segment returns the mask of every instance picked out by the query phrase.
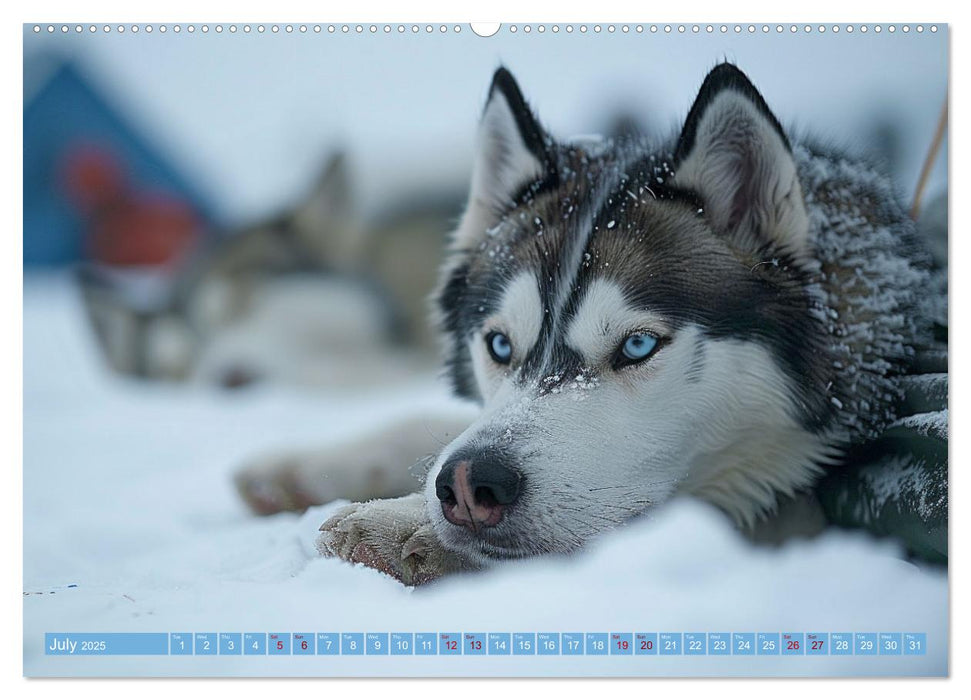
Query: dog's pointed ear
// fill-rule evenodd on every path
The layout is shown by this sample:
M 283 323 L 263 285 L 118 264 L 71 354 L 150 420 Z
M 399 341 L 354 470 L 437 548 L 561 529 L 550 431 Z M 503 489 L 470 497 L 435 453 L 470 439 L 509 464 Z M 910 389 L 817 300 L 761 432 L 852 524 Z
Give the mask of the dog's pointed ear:
M 790 144 L 779 123 L 749 79 L 735 66 L 723 62 L 708 74 L 688 115 L 676 149 L 674 185 L 692 190 L 701 197 L 707 218 L 718 232 L 732 239 L 735 244 L 754 252 L 772 245 L 799 255 L 808 249 L 809 222 Z
M 453 245 L 458 248 L 466 248 L 478 240 L 510 208 L 516 195 L 531 183 L 557 176 L 551 153 L 551 141 L 531 111 L 511 73 L 502 67 L 495 72 L 476 138 L 474 160 L 468 205 L 460 226 L 455 235 Z
M 286 236 L 300 242 L 302 250 L 310 256 L 305 262 L 309 265 L 322 263 L 342 269 L 355 264 L 365 240 L 355 217 L 352 180 L 345 154 L 339 151 L 330 155 L 313 185 L 300 202 L 294 206 L 286 228 Z
M 329 156 L 310 190 L 296 207 L 297 214 L 306 219 L 309 225 L 315 225 L 319 229 L 326 228 L 327 223 L 337 218 L 350 216 L 352 212 L 352 193 L 351 180 L 345 154 L 339 150 Z

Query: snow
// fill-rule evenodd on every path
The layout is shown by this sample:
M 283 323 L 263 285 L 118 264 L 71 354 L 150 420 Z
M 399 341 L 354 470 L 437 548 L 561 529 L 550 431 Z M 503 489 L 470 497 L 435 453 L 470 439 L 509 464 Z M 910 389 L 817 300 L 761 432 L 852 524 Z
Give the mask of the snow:
M 948 588 L 946 575 L 902 561 L 898 548 L 851 533 L 835 533 L 775 550 L 755 548 L 741 540 L 722 515 L 697 502 L 676 502 L 648 519 L 614 534 L 573 559 L 534 560 L 412 591 L 376 571 L 317 556 L 312 543 L 318 526 L 338 504 L 266 518 L 249 516 L 234 493 L 228 476 L 240 462 L 270 448 L 323 444 L 424 406 L 461 410 L 431 378 L 351 396 L 306 394 L 284 389 L 262 389 L 230 395 L 199 387 L 144 386 L 110 377 L 100 365 L 71 284 L 62 277 L 32 277 L 24 282 L 24 670 L 27 675 L 799 675 L 947 674 Z M 44 632 L 407 631 L 475 632 L 560 631 L 818 631 L 927 632 L 928 655 L 892 657 L 390 657 L 44 657 L 42 650 Z
M 905 388 L 912 388 L 926 395 L 928 400 L 943 403 L 947 403 L 948 393 L 948 375 L 944 373 L 932 373 L 930 374 L 924 374 L 914 375 L 907 377 Z
M 875 514 L 880 514 L 885 505 L 896 502 L 901 511 L 911 510 L 926 522 L 940 521 L 948 505 L 946 491 L 942 492 L 940 485 L 935 479 L 935 475 L 924 460 L 897 456 L 891 456 L 880 463 L 878 468 L 865 468 L 860 474 L 866 483 L 870 498 L 870 503 L 861 502 L 861 508 L 867 508 L 858 515 L 863 520 Z
M 907 416 L 895 422 L 894 425 L 903 427 L 914 428 L 922 435 L 947 440 L 948 436 L 948 409 L 943 410 L 923 413 Z

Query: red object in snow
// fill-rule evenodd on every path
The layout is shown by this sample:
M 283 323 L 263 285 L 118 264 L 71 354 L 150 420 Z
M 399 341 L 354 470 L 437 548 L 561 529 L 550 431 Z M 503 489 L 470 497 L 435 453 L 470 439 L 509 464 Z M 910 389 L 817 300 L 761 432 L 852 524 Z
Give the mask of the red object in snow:
M 86 246 L 90 257 L 96 262 L 118 266 L 163 266 L 176 264 L 197 241 L 200 231 L 200 219 L 186 202 L 161 192 L 138 192 L 132 188 L 121 165 L 111 153 L 97 146 L 85 145 L 75 149 L 66 156 L 63 170 L 67 194 L 87 220 L 88 226 Z

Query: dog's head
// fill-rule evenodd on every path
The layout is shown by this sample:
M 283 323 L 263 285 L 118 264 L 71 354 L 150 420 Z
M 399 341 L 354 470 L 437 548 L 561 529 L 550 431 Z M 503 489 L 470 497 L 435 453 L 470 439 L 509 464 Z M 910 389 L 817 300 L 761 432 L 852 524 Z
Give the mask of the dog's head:
M 426 489 L 429 514 L 446 546 L 485 559 L 566 551 L 682 491 L 699 493 L 744 522 L 774 503 L 775 493 L 807 485 L 824 450 L 819 436 L 830 419 L 824 337 L 808 287 L 812 256 L 809 218 L 788 139 L 757 91 L 740 71 L 724 63 L 708 75 L 673 150 L 654 149 L 640 140 L 558 143 L 539 125 L 508 70 L 496 72 L 479 128 L 469 203 L 455 235 L 436 297 L 450 376 L 457 393 L 483 403 L 483 416 L 446 448 L 429 473 Z
M 232 388 L 260 379 L 280 380 L 300 370 L 276 359 L 281 349 L 308 348 L 305 352 L 291 352 L 285 356 L 293 366 L 306 357 L 313 359 L 327 346 L 318 339 L 341 335 L 335 329 L 355 331 L 358 324 L 318 313 L 291 321 L 304 307 L 306 280 L 321 278 L 327 273 L 351 271 L 353 250 L 359 246 L 360 232 L 354 226 L 349 208 L 350 182 L 343 154 L 331 155 L 313 187 L 292 207 L 280 215 L 208 240 L 162 266 L 114 266 L 96 262 L 83 264 L 77 278 L 86 310 L 104 359 L 116 372 L 145 379 L 182 381 L 194 378 Z M 339 308 L 350 300 L 371 311 L 377 304 L 348 283 L 346 292 L 332 284 L 337 293 L 330 306 Z M 138 241 L 139 230 L 124 230 L 131 239 Z M 276 323 L 268 327 L 264 321 L 271 315 Z

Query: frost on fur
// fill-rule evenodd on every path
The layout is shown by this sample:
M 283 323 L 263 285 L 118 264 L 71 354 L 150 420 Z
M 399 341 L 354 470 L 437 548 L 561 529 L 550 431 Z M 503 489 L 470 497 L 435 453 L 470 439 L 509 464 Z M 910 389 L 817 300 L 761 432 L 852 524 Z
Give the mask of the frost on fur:
M 946 305 L 946 297 L 940 293 L 939 282 L 930 271 L 930 258 L 916 239 L 916 227 L 902 208 L 889 180 L 861 162 L 830 156 L 806 146 L 797 146 L 795 152 L 806 195 L 816 264 L 812 287 L 817 301 L 813 311 L 829 333 L 829 346 L 836 378 L 828 390 L 846 440 L 872 438 L 896 418 L 895 405 L 903 395 L 896 378 L 907 370 L 918 348 L 927 346 L 932 340 L 932 309 Z

